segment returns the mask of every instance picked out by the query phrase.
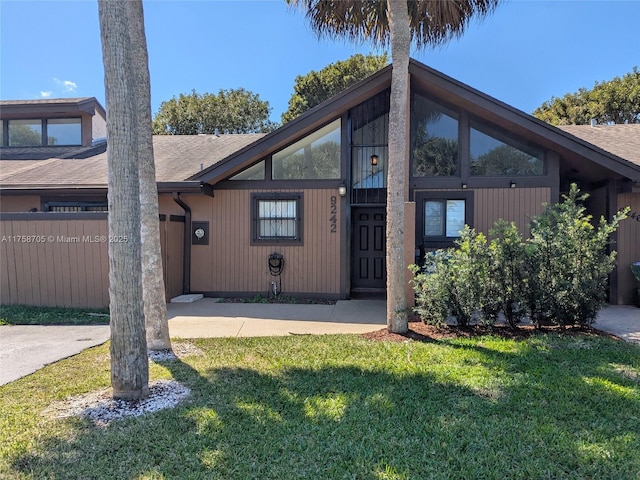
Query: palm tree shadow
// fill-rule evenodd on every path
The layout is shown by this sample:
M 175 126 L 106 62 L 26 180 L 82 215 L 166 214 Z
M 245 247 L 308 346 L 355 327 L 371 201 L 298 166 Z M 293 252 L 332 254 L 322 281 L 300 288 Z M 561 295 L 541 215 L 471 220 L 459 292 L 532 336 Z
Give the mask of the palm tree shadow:
M 506 477 L 513 474 L 513 465 L 526 464 L 527 450 L 513 452 L 511 441 L 521 445 L 541 445 L 560 436 L 579 435 L 586 426 L 550 412 L 549 417 L 530 417 L 524 395 L 530 395 L 528 402 L 553 401 L 553 387 L 530 379 L 539 373 L 536 361 L 541 354 L 535 347 L 518 353 L 500 351 L 481 345 L 475 347 L 455 345 L 470 351 L 469 368 L 477 368 L 475 357 L 486 370 L 501 370 L 515 378 L 501 386 L 497 396 L 455 378 L 446 371 L 430 370 L 427 365 L 398 372 L 391 368 L 363 368 L 348 364 L 263 369 L 222 367 L 197 370 L 187 358 L 161 362 L 175 380 L 193 390 L 190 398 L 176 408 L 116 422 L 102 431 L 79 419 L 68 423 L 74 434 L 68 436 L 44 435 L 35 453 L 22 455 L 11 464 L 20 473 L 55 479 L 70 478 L 69 472 L 77 472 L 76 478 L 125 478 L 150 477 L 173 478 L 352 478 L 375 479 L 395 471 L 398 477 L 419 478 L 446 476 L 456 472 L 472 471 L 479 458 L 491 458 L 493 474 Z M 561 378 L 581 401 L 596 396 L 604 399 L 604 405 L 617 411 L 639 411 L 632 399 L 583 382 L 570 370 Z M 618 436 L 640 431 L 638 420 L 612 426 Z M 603 362 L 599 359 L 584 370 L 587 375 L 596 374 Z M 561 352 L 550 351 L 549 363 L 563 362 Z M 569 458 L 581 455 L 577 442 L 574 451 L 565 452 Z M 605 421 L 611 419 L 599 405 Z M 510 450 L 510 455 L 493 454 Z M 606 464 L 598 466 L 607 473 Z

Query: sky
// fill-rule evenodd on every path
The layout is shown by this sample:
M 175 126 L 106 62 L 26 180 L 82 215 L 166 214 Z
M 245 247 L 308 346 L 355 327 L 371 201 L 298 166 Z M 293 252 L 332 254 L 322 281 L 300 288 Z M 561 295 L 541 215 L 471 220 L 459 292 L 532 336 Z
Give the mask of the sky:
M 412 57 L 441 72 L 528 113 L 547 100 L 624 75 L 640 64 L 640 0 L 511 0 L 505 2 L 489 17 L 471 23 L 464 36 L 436 49 L 412 50 Z M 291 10 L 284 0 L 236 1 L 200 0 L 144 0 L 144 6 L 151 79 L 152 113 L 156 113 L 161 103 L 181 93 L 216 93 L 221 89 L 245 88 L 270 103 L 272 120 L 279 121 L 292 94 L 295 77 L 359 53 L 381 53 L 369 43 L 353 44 L 343 40 L 318 39 L 301 12 Z M 96 0 L 0 0 L 0 100 L 77 97 L 95 97 L 105 106 L 103 68 Z

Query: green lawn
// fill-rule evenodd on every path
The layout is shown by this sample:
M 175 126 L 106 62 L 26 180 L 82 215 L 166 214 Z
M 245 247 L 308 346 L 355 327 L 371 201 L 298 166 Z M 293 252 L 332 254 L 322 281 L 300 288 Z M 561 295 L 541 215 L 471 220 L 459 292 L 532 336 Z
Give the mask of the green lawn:
M 108 324 L 109 320 L 108 309 L 87 309 L 56 307 L 45 307 L 18 305 L 0 305 L 0 325 L 83 325 Z
M 273 338 L 213 339 L 192 341 L 204 354 L 151 365 L 151 379 L 173 378 L 193 389 L 190 399 L 178 407 L 136 418 L 119 420 L 102 429 L 78 418 L 48 419 L 41 413 L 54 401 L 109 386 L 108 344 L 47 367 L 19 381 L 0 387 L 0 478 L 67 479 L 452 479 L 639 479 L 640 475 L 640 347 L 607 338 L 545 335 L 517 341 L 490 337 L 432 342 L 376 343 L 357 336 L 296 336 Z

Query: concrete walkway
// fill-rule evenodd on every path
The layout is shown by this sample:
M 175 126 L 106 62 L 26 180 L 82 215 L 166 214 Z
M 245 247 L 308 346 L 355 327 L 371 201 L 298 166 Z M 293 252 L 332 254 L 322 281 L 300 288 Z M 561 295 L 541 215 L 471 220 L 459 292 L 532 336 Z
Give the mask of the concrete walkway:
M 612 334 L 630 342 L 634 342 L 640 344 L 640 308 L 633 306 L 608 306 L 599 312 L 599 314 L 593 326 L 595 328 Z
M 381 329 L 386 325 L 386 303 L 382 300 L 359 300 L 339 301 L 334 305 L 231 303 L 217 303 L 216 299 L 205 298 L 190 304 L 168 304 L 170 337 L 186 338 L 277 336 L 295 334 L 327 334 L 364 333 Z
M 269 336 L 296 334 L 322 334 L 363 333 L 382 329 L 386 324 L 386 305 L 384 301 L 364 300 L 339 301 L 334 305 L 252 304 L 240 303 L 217 303 L 215 299 L 202 299 L 194 304 L 168 304 L 170 336 L 174 338 L 195 338 Z M 46 365 L 76 354 L 87 348 L 104 343 L 109 339 L 109 326 L 0 326 L 0 386 L 34 372 Z M 609 306 L 601 311 L 594 327 L 631 342 L 640 343 L 640 309 L 632 306 Z

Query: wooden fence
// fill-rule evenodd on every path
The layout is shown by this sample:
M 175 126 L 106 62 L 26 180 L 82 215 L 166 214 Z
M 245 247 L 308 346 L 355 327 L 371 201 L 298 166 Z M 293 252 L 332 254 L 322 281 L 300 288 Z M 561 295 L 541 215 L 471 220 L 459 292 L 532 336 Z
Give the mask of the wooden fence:
M 106 307 L 109 303 L 108 285 L 108 236 L 107 213 L 5 213 L 0 216 L 0 304 L 15 304 L 88 308 Z M 169 221 L 161 215 L 160 231 L 163 254 L 165 286 L 168 299 L 182 292 L 182 242 L 184 223 L 180 223 L 180 217 L 173 218 Z

